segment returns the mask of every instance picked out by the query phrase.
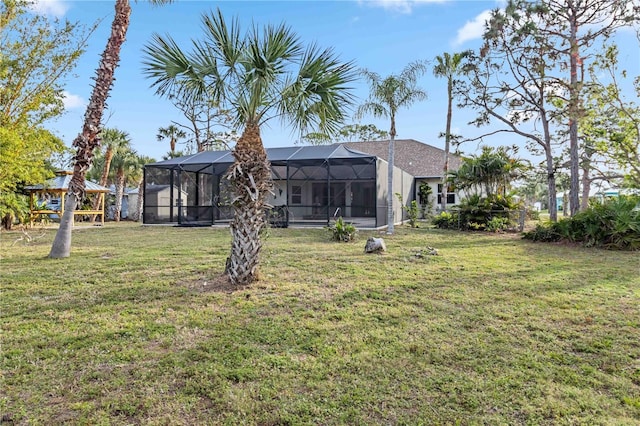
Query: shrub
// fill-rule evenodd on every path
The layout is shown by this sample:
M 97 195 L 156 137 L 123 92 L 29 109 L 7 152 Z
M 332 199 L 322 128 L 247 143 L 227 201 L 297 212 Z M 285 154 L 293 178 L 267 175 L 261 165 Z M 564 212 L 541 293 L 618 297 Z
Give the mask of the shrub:
M 561 237 L 553 223 L 548 224 L 537 224 L 533 230 L 529 231 L 523 233 L 523 238 L 526 239 L 539 242 L 556 242 L 561 240 Z
M 418 228 L 418 220 L 420 212 L 420 209 L 416 200 L 411 201 L 410 205 L 406 206 L 403 202 L 402 194 L 396 192 L 396 195 L 401 204 L 402 208 L 407 214 L 408 220 L 409 218 L 409 223 L 412 228 Z
M 342 217 L 339 217 L 334 224 L 334 225 L 329 228 L 332 236 L 332 240 L 336 241 L 349 242 L 355 239 L 357 231 L 356 227 L 353 224 L 345 222 Z
M 614 199 L 608 200 L 601 204 L 595 204 L 571 218 L 566 218 L 554 223 L 539 225 L 533 230 L 523 234 L 523 238 L 535 241 L 558 241 L 562 240 L 581 243 L 586 246 L 622 250 L 640 250 L 640 201 L 640 197 L 628 197 L 622 196 Z
M 442 212 L 433 218 L 432 222 L 437 228 L 446 229 L 459 229 L 458 220 L 458 214 L 449 212 Z
M 25 196 L 11 192 L 6 192 L 0 195 L 0 216 L 2 227 L 10 231 L 14 223 L 26 224 L 29 220 L 30 213 L 29 204 Z
M 485 230 L 493 232 L 503 231 L 509 227 L 510 221 L 508 217 L 492 217 L 486 224 Z
M 453 216 L 448 216 L 443 213 L 436 217 L 433 222 L 437 227 L 442 228 L 481 231 L 485 230 L 495 232 L 499 230 L 506 230 L 512 228 L 517 224 L 517 220 L 512 218 L 512 213 L 516 212 L 520 209 L 520 205 L 514 202 L 511 196 L 493 195 L 487 198 L 483 198 L 476 194 L 469 197 L 457 206 L 457 211 L 453 213 Z

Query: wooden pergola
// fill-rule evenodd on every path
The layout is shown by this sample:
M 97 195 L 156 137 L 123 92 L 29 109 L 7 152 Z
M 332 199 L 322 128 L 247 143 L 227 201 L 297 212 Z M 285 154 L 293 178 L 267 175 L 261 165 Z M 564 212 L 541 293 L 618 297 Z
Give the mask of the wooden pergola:
M 73 172 L 71 171 L 58 171 L 55 178 L 51 179 L 45 183 L 31 186 L 24 188 L 30 193 L 30 216 L 32 221 L 40 215 L 45 215 L 56 214 L 61 218 L 65 210 L 64 201 Z M 105 214 L 104 210 L 105 204 L 105 194 L 110 192 L 109 189 L 88 180 L 85 183 L 87 198 L 91 207 L 97 196 L 99 209 L 83 209 L 81 205 L 74 211 L 73 220 L 75 224 L 75 216 L 93 215 L 100 216 L 100 223 L 104 225 Z M 42 210 L 37 204 L 36 200 L 56 199 L 60 199 L 59 206 L 57 209 L 49 207 Z

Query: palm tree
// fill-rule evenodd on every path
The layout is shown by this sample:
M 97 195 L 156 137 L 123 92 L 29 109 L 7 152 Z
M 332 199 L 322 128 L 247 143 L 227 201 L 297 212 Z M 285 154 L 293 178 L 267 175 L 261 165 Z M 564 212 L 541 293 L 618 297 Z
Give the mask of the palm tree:
M 141 217 L 143 205 L 144 191 L 144 165 L 155 162 L 155 159 L 147 156 L 137 155 L 134 161 L 130 164 L 129 173 L 129 180 L 136 183 L 138 190 L 137 204 L 132 219 L 136 221 L 139 221 Z
M 114 219 L 116 222 L 120 221 L 122 206 L 122 201 L 124 193 L 124 190 L 129 179 L 130 171 L 134 167 L 137 162 L 137 155 L 135 151 L 129 148 L 120 150 L 113 158 L 113 167 L 115 171 L 115 177 L 114 181 L 115 187 L 115 208 Z
M 154 35 L 152 42 L 145 47 L 144 71 L 161 96 L 208 98 L 233 113 L 233 128 L 243 131 L 233 150 L 234 162 L 225 175 L 231 184 L 234 218 L 230 224 L 232 235 L 231 253 L 227 261 L 226 272 L 231 282 L 240 285 L 256 280 L 261 246 L 260 234 L 265 225 L 266 197 L 271 186 L 270 167 L 260 134 L 261 126 L 268 120 L 276 117 L 305 134 L 314 129 L 327 133 L 336 133 L 345 117 L 345 110 L 353 101 L 351 90 L 347 85 L 356 79 L 354 64 L 341 62 L 331 49 L 320 49 L 314 43 L 305 49 L 298 36 L 285 24 L 265 26 L 261 29 L 255 26 L 242 35 L 237 17 L 227 23 L 220 10 L 203 15 L 204 41 L 193 41 L 194 51 L 186 55 L 172 38 Z
M 72 144 L 76 149 L 76 153 L 73 159 L 74 169 L 72 178 L 70 182 L 65 202 L 65 210 L 49 254 L 49 258 L 62 258 L 70 256 L 71 244 L 71 229 L 73 221 L 74 212 L 79 202 L 85 198 L 85 176 L 91 165 L 95 149 L 100 146 L 100 133 L 103 112 L 114 78 L 114 73 L 120 61 L 120 50 L 126 38 L 126 34 L 129 26 L 131 9 L 129 0 L 115 0 L 115 14 L 111 29 L 111 33 L 97 69 L 94 86 L 85 115 L 82 131 L 75 139 Z M 153 4 L 169 3 L 172 0 L 150 0 Z
M 446 52 L 441 56 L 436 56 L 436 64 L 434 65 L 433 72 L 436 77 L 443 77 L 447 79 L 447 88 L 448 100 L 447 117 L 445 134 L 445 141 L 443 175 L 441 201 L 441 207 L 442 211 L 446 210 L 447 200 L 447 179 L 449 168 L 449 160 L 451 133 L 452 109 L 454 81 L 455 77 L 466 72 L 466 68 L 463 65 L 463 60 L 471 54 L 471 51 L 463 51 L 465 52 L 456 53 L 452 55 Z
M 458 188 L 472 194 L 489 198 L 494 198 L 498 196 L 505 197 L 511 188 L 512 182 L 521 177 L 527 168 L 527 164 L 521 160 L 510 155 L 509 148 L 503 146 L 496 148 L 483 146 L 480 155 L 473 155 L 464 159 L 462 164 L 458 170 L 449 172 L 447 181 L 453 184 Z
M 123 150 L 129 150 L 131 141 L 128 133 L 114 128 L 106 128 L 101 131 L 100 136 L 102 140 L 102 147 L 105 150 L 100 154 L 96 154 L 96 158 L 94 160 L 92 169 L 101 164 L 102 169 L 98 184 L 102 186 L 106 186 L 110 172 L 111 164 L 113 157 Z M 97 210 L 99 206 L 100 201 L 97 197 L 93 204 L 93 210 Z M 95 215 L 91 219 L 95 220 Z
M 176 144 L 178 140 L 186 138 L 187 134 L 183 129 L 179 129 L 176 125 L 172 124 L 167 127 L 158 129 L 157 140 L 162 141 L 168 138 L 170 142 L 170 152 L 172 157 L 175 155 Z
M 101 186 L 105 186 L 110 172 L 111 163 L 114 156 L 115 155 L 120 152 L 130 150 L 131 146 L 131 140 L 128 133 L 114 128 L 106 128 L 101 131 L 102 146 L 104 148 L 104 161 L 102 173 L 99 183 Z
M 356 116 L 359 120 L 366 114 L 372 113 L 374 117 L 390 118 L 388 164 L 387 218 L 387 234 L 393 234 L 394 230 L 393 198 L 394 144 L 396 134 L 396 116 L 399 108 L 408 107 L 418 101 L 424 100 L 427 96 L 426 92 L 417 86 L 417 79 L 426 71 L 425 62 L 417 61 L 407 65 L 399 75 L 391 75 L 383 79 L 376 73 L 364 69 L 360 72 L 367 79 L 370 89 L 369 99 L 357 109 Z

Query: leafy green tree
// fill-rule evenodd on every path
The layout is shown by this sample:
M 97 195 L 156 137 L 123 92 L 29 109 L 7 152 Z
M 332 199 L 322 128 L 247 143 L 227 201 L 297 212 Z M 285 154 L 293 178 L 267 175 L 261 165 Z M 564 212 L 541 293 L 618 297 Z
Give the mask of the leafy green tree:
M 587 100 L 589 121 L 580 129 L 582 137 L 589 137 L 595 140 L 594 150 L 599 154 L 614 162 L 619 170 L 623 172 L 624 184 L 629 187 L 640 188 L 640 105 L 633 101 L 626 98 L 621 88 L 623 80 L 628 78 L 627 71 L 619 69 L 618 52 L 617 46 L 611 45 L 600 54 L 589 68 L 589 73 L 592 79 L 593 84 L 589 86 Z M 637 75 L 633 83 L 636 99 L 640 99 L 640 75 Z M 640 31 L 638 31 L 638 40 L 640 46 Z
M 185 139 L 187 136 L 186 132 L 175 125 L 171 124 L 165 128 L 158 128 L 157 140 L 162 141 L 169 138 L 170 146 L 170 155 L 173 156 L 175 155 L 176 143 L 181 139 Z
M 446 182 L 449 169 L 449 158 L 451 142 L 452 107 L 454 96 L 454 86 L 456 77 L 469 71 L 471 67 L 463 61 L 471 54 L 470 50 L 452 54 L 446 52 L 440 56 L 436 56 L 436 63 L 433 68 L 433 72 L 436 77 L 442 77 L 447 79 L 447 90 L 448 100 L 445 136 L 445 141 L 442 188 L 441 203 L 441 210 L 445 212 L 447 201 L 447 187 Z
M 234 196 L 233 200 L 234 218 L 231 223 L 232 241 L 231 252 L 227 262 L 226 272 L 233 283 L 246 285 L 256 279 L 260 252 L 262 245 L 260 235 L 265 225 L 266 197 L 272 185 L 269 164 L 260 134 L 260 128 L 268 119 L 277 117 L 304 133 L 308 133 L 313 129 L 330 134 L 337 131 L 345 116 L 345 108 L 353 102 L 349 85 L 356 77 L 353 64 L 339 61 L 331 49 L 321 49 L 314 44 L 305 49 L 298 36 L 285 25 L 268 25 L 261 29 L 255 26 L 245 33 L 241 32 L 237 17 L 228 22 L 219 10 L 203 15 L 204 41 L 193 41 L 194 51 L 187 55 L 172 38 L 154 35 L 152 41 L 144 49 L 144 71 L 159 95 L 201 99 L 209 98 L 234 114 L 233 128 L 242 129 L 242 133 L 233 150 L 234 162 L 227 172 Z
M 10 226 L 14 217 L 20 216 L 16 210 L 24 204 L 14 192 L 24 185 L 40 183 L 53 176 L 52 157 L 64 151 L 64 144 L 60 139 L 45 129 L 45 122 L 60 115 L 64 111 L 62 83 L 72 70 L 86 45 L 86 39 L 90 31 L 75 23 L 65 22 L 29 13 L 27 1 L 1 1 L 0 8 L 0 161 L 0 206 L 5 224 Z
M 32 128 L 41 126 L 48 120 L 58 117 L 64 110 L 64 101 L 63 83 L 72 71 L 86 47 L 88 36 L 94 28 L 87 29 L 78 23 L 65 22 L 31 13 L 27 7 L 29 2 L 20 0 L 14 1 L 5 0 L 0 5 L 0 45 L 2 54 L 0 56 L 0 126 L 11 128 L 17 125 L 27 125 Z
M 413 103 L 423 100 L 427 97 L 426 92 L 417 86 L 417 80 L 427 70 L 424 61 L 417 61 L 407 65 L 399 75 L 392 75 L 382 78 L 379 74 L 365 69 L 361 70 L 361 74 L 367 81 L 370 89 L 369 98 L 357 108 L 356 117 L 360 119 L 367 114 L 371 114 L 375 117 L 390 118 L 388 168 L 387 213 L 387 234 L 393 234 L 394 228 L 393 201 L 394 143 L 396 135 L 396 116 L 400 108 L 410 107 Z
M 586 62 L 592 54 L 591 50 L 596 41 L 608 39 L 615 30 L 623 26 L 630 25 L 640 19 L 640 6 L 633 0 L 540 0 L 536 1 L 522 0 L 509 0 L 504 13 L 498 12 L 492 18 L 486 35 L 499 34 L 505 28 L 515 28 L 514 37 L 510 38 L 515 47 L 519 45 L 521 40 L 531 36 L 535 37 L 537 50 L 544 53 L 549 62 L 542 65 L 549 75 L 553 75 L 556 88 L 562 88 L 565 92 L 562 97 L 562 108 L 558 110 L 558 119 L 566 125 L 569 142 L 570 190 L 569 200 L 571 216 L 579 211 L 580 187 L 579 174 L 580 170 L 579 125 L 584 116 L 584 73 Z
M 114 78 L 115 71 L 120 61 L 120 53 L 129 26 L 131 9 L 129 0 L 115 0 L 115 12 L 108 41 L 98 66 L 94 86 L 85 115 L 82 131 L 74 140 L 72 146 L 77 150 L 73 160 L 74 166 L 73 175 L 70 181 L 65 203 L 66 208 L 61 220 L 49 254 L 49 258 L 64 258 L 70 256 L 71 244 L 71 234 L 74 212 L 77 206 L 85 197 L 85 177 L 92 164 L 95 149 L 101 145 L 100 132 L 102 124 L 102 117 Z M 161 4 L 170 0 L 149 0 L 155 4 Z

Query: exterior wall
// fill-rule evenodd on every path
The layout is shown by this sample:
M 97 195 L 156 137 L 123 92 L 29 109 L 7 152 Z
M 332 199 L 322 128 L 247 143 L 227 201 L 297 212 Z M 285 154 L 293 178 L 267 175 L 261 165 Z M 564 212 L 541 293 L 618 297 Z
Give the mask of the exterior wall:
M 428 178 L 426 179 L 416 179 L 415 186 L 414 190 L 415 198 L 420 203 L 422 202 L 419 198 L 419 189 L 420 185 L 424 182 L 428 183 L 431 188 L 432 193 L 429 199 L 431 202 L 431 207 L 430 214 L 436 214 L 441 211 L 438 201 L 438 185 L 442 183 L 441 178 Z M 464 191 L 458 191 L 453 192 L 455 196 L 455 203 L 447 203 L 447 209 L 448 209 L 459 203 L 468 196 Z
M 398 207 L 400 210 L 400 214 L 396 217 L 403 221 L 408 219 L 406 212 L 401 204 L 399 199 L 395 194 L 401 194 L 402 198 L 402 201 L 405 206 L 409 206 L 412 201 L 416 199 L 414 195 L 415 191 L 414 192 L 415 179 L 408 173 L 397 168 L 396 167 L 396 171 L 400 171 L 400 179 L 399 186 L 396 185 L 395 174 L 394 175 L 394 187 L 399 188 L 394 193 L 394 201 L 398 203 Z M 394 209 L 395 212 L 395 206 Z
M 411 175 L 394 166 L 393 185 L 393 211 L 394 223 L 399 223 L 403 221 L 405 215 L 400 201 L 395 194 L 401 194 L 404 203 L 409 203 L 415 198 L 413 194 L 414 179 Z M 377 226 L 387 226 L 387 205 L 388 183 L 388 163 L 382 159 L 377 162 L 377 215 L 378 221 Z

